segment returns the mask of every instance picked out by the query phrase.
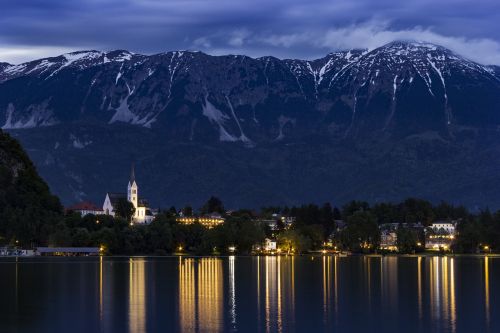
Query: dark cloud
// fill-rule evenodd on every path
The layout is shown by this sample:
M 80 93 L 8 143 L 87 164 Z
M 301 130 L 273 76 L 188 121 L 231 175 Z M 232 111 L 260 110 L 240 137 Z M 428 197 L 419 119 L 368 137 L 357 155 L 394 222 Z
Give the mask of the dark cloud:
M 478 61 L 500 63 L 500 2 L 491 0 L 472 1 L 468 0 L 390 0 L 255 0 L 249 1 L 227 0 L 85 0 L 8 0 L 3 2 L 0 14 L 0 60 L 14 62 L 63 52 L 74 49 L 127 49 L 142 53 L 152 53 L 180 49 L 199 49 L 208 53 L 243 53 L 255 56 L 271 54 L 280 57 L 313 58 L 338 48 L 349 47 L 374 47 L 390 38 L 426 38 L 433 42 L 440 42 L 461 52 L 475 46 L 479 50 L 466 55 Z

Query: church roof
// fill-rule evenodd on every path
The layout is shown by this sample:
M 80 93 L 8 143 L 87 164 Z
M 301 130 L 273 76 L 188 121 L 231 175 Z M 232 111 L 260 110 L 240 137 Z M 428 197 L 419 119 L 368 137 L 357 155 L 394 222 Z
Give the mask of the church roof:
M 112 206 L 115 206 L 120 199 L 127 199 L 127 194 L 125 193 L 114 193 L 108 192 L 107 195 L 108 195 L 111 202 Z
M 149 207 L 149 204 L 147 200 L 142 198 L 141 197 L 138 201 L 138 206 L 141 207 L 147 207 L 145 208 Z

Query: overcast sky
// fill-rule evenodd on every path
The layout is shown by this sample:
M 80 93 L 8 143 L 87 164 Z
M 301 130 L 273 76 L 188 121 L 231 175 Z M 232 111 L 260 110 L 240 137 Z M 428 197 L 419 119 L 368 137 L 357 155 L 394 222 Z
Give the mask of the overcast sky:
M 211 54 L 245 54 L 251 56 L 273 55 L 280 58 L 295 58 L 310 59 L 323 56 L 328 52 L 349 48 L 374 48 L 396 39 L 422 40 L 446 46 L 471 59 L 486 64 L 500 64 L 500 0 L 275 0 L 2 0 L 0 15 L 0 61 L 16 63 L 76 50 L 89 49 L 105 50 L 124 49 L 139 53 L 148 54 L 176 50 L 199 50 Z

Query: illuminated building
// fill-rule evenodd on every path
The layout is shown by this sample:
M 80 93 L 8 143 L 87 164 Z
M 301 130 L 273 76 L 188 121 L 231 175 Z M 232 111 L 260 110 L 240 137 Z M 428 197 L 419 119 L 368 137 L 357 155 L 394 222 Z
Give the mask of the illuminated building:
M 181 224 L 189 225 L 190 224 L 199 223 L 205 227 L 209 229 L 210 229 L 223 223 L 224 223 L 225 219 L 219 215 L 213 214 L 214 215 L 209 215 L 198 217 L 180 217 L 176 218 L 176 221 Z
M 456 232 L 456 223 L 442 222 L 436 222 L 431 225 L 426 231 L 426 248 L 432 250 L 449 250 L 455 238 Z
M 148 202 L 146 200 L 139 197 L 139 189 L 135 177 L 135 172 L 133 164 L 132 166 L 131 175 L 128 184 L 126 193 L 107 193 L 105 199 L 103 206 L 103 212 L 107 215 L 115 216 L 115 208 L 120 200 L 125 199 L 132 203 L 135 209 L 134 215 L 132 216 L 132 220 L 133 224 L 147 224 L 153 222 L 154 216 L 149 208 Z
M 397 235 L 395 231 L 385 230 L 384 229 L 381 233 L 380 244 L 380 249 L 385 250 L 393 251 L 397 251 Z

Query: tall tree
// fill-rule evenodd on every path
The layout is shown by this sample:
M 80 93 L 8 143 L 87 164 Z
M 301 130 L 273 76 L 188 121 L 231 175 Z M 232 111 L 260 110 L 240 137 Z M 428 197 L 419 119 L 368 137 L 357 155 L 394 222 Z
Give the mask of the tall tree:
M 124 198 L 120 198 L 117 203 L 115 209 L 115 211 L 116 215 L 125 219 L 129 222 L 130 222 L 135 212 L 135 208 L 133 204 L 126 199 Z
M 215 213 L 224 214 L 225 210 L 222 201 L 218 198 L 214 196 L 211 196 L 207 202 L 205 203 L 201 209 L 201 213 L 204 214 L 208 214 Z

